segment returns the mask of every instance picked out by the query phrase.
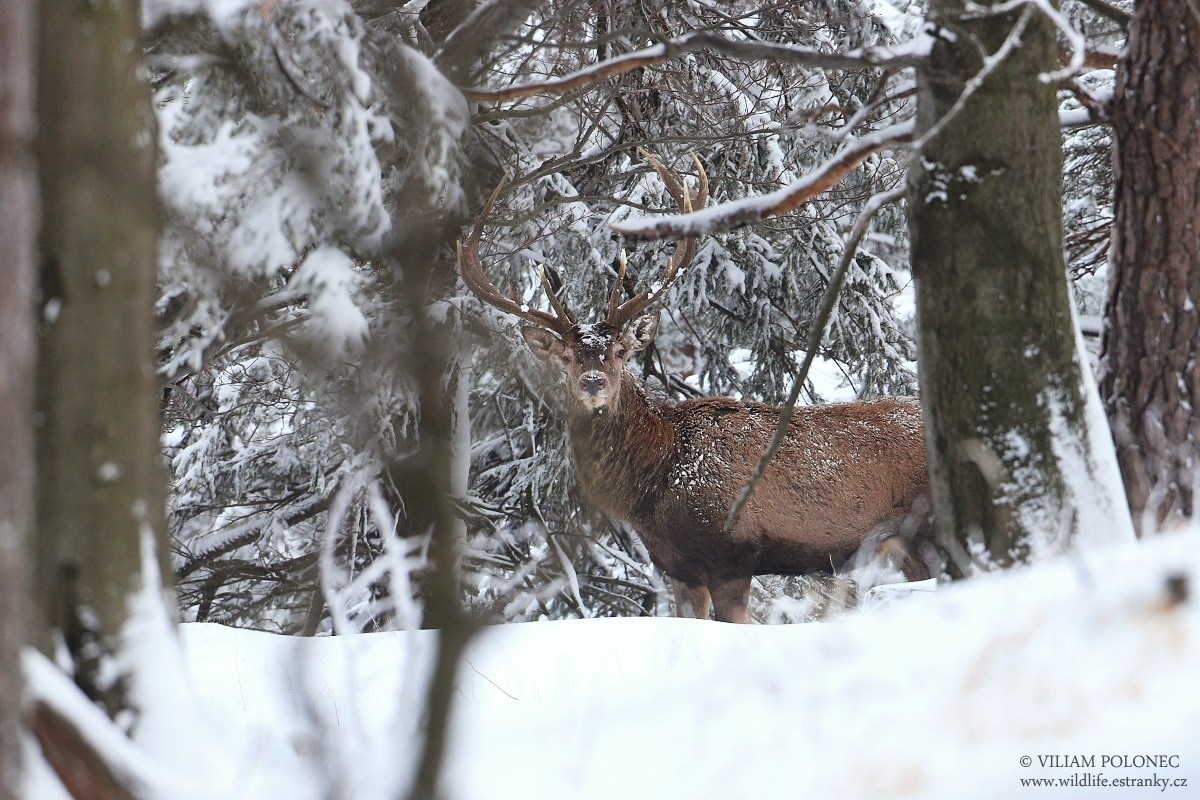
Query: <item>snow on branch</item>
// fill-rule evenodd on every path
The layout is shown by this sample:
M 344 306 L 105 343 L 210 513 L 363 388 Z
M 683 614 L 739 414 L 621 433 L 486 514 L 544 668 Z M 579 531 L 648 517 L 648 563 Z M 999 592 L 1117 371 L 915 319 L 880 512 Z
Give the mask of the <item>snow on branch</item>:
M 915 129 L 909 122 L 882 130 L 849 144 L 813 172 L 781 189 L 767 194 L 678 215 L 651 217 L 610 225 L 611 229 L 631 239 L 656 239 L 698 236 L 729 231 L 790 212 L 828 191 L 873 153 L 912 141 Z
M 883 47 L 856 48 L 842 53 L 831 53 L 811 48 L 755 41 L 735 40 L 709 32 L 699 32 L 666 42 L 667 49 L 675 55 L 706 49 L 736 58 L 762 60 L 832 69 L 860 69 L 864 67 L 881 67 L 889 69 L 899 69 L 918 66 L 927 57 L 933 38 L 923 35 L 897 48 Z
M 462 93 L 470 100 L 485 102 L 499 102 L 532 96 L 564 94 L 578 88 L 592 85 L 607 79 L 642 67 L 655 65 L 671 59 L 665 46 L 662 44 L 616 57 L 556 79 L 495 90 L 473 89 L 461 89 Z
M 862 48 L 840 53 L 831 53 L 811 48 L 762 42 L 734 40 L 711 32 L 699 32 L 669 40 L 657 45 L 615 57 L 556 79 L 500 89 L 462 89 L 463 94 L 470 99 L 483 102 L 498 102 L 540 95 L 560 95 L 641 68 L 667 62 L 689 53 L 706 50 L 741 59 L 770 61 L 832 69 L 860 69 L 864 67 L 882 67 L 893 69 L 915 66 L 923 61 L 928 51 L 928 41 L 924 37 L 902 48 Z
M 1076 79 L 1068 88 L 1074 95 L 1083 108 L 1079 109 L 1059 111 L 1060 128 L 1079 127 L 1098 124 L 1111 124 L 1112 88 L 1102 91 L 1089 87 Z

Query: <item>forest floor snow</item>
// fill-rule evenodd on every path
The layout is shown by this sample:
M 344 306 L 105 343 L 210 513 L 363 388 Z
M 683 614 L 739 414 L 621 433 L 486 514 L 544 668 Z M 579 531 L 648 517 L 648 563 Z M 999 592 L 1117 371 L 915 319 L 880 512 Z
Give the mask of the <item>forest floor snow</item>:
M 1200 797 L 1200 534 L 1190 532 L 990 575 L 820 624 L 738 626 L 693 620 L 632 618 L 515 624 L 485 628 L 473 639 L 460 670 L 442 786 L 450 800 L 665 798 L 859 798 Z M 155 771 L 155 797 L 400 798 L 419 743 L 420 690 L 431 663 L 435 631 L 302 639 L 195 624 L 182 626 L 183 670 L 193 697 L 144 708 L 145 734 L 135 736 L 137 756 L 114 744 L 110 758 L 130 760 L 129 771 Z M 34 696 L 59 695 L 48 664 L 31 663 L 27 670 Z M 40 763 L 27 781 L 36 800 L 62 796 Z M 185 765 L 193 768 L 173 782 L 162 774 Z

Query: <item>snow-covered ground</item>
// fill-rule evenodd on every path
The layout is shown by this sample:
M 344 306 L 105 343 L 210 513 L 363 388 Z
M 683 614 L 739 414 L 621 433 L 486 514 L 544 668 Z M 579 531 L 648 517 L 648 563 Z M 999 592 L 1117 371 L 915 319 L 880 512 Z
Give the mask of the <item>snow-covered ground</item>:
M 677 619 L 615 619 L 519 624 L 488 628 L 473 642 L 460 675 L 444 786 L 449 799 L 553 798 L 827 798 L 1200 797 L 1200 533 L 1193 532 L 988 576 L 822 624 L 745 626 Z M 195 695 L 148 705 L 138 748 L 106 747 L 166 797 L 395 798 L 414 759 L 420 675 L 427 671 L 433 631 L 311 639 L 288 638 L 206 625 L 183 626 L 184 671 L 193 683 Z M 52 697 L 74 717 L 88 713 L 58 684 L 46 663 L 30 657 L 33 694 Z M 61 797 L 43 770 L 30 777 L 30 798 Z M 1188 786 L 1122 787 L 1110 782 L 1124 779 L 1186 781 Z M 1083 786 L 1023 786 L 1022 779 L 1078 780 Z

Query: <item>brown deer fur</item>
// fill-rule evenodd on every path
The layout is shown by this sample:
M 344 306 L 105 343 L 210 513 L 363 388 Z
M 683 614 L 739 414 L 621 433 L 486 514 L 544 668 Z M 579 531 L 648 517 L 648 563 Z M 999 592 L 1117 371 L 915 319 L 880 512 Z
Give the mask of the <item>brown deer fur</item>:
M 675 403 L 653 397 L 623 366 L 630 356 L 653 338 L 654 318 L 644 317 L 623 334 L 604 323 L 576 326 L 562 339 L 537 327 L 522 328 L 528 343 L 539 358 L 563 362 L 568 380 L 568 429 L 578 481 L 589 500 L 603 511 L 630 524 L 640 535 L 655 562 L 675 583 L 677 614 L 707 618 L 711 598 L 718 620 L 746 621 L 751 576 L 761 574 L 804 574 L 829 571 L 859 556 L 884 551 L 896 558 L 909 580 L 930 577 L 927 548 L 932 534 L 921 414 L 916 400 L 899 398 L 797 408 L 784 441 L 729 534 L 722 530 L 730 509 L 776 429 L 779 407 L 724 398 L 704 398 Z

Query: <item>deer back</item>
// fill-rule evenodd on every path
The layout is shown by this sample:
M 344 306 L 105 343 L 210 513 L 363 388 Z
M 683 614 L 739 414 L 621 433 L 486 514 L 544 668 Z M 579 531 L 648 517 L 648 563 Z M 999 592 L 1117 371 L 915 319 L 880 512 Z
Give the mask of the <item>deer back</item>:
M 754 562 L 755 572 L 797 573 L 830 567 L 830 558 L 851 555 L 873 531 L 902 519 L 928 491 L 922 424 L 917 400 L 901 398 L 797 408 L 781 445 L 730 535 L 722 530 L 730 508 L 774 434 L 781 410 L 775 406 L 710 397 L 673 404 L 653 398 L 626 372 L 621 395 L 640 402 L 625 402 L 615 415 L 572 414 L 569 426 L 575 464 L 581 487 L 595 505 L 636 527 L 661 565 L 671 573 L 672 562 Z

